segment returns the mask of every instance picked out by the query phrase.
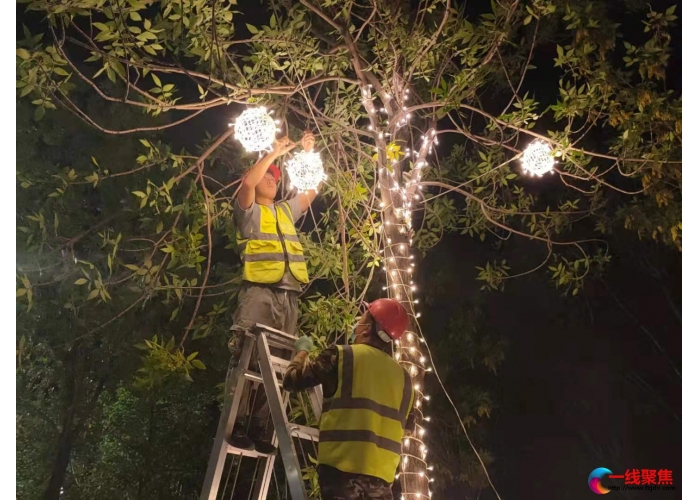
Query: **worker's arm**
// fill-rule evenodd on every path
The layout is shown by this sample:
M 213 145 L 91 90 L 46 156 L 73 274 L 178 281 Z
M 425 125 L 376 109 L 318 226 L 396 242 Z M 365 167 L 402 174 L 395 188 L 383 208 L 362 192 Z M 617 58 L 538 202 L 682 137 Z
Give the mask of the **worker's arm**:
M 303 192 L 297 195 L 299 202 L 299 211 L 300 217 L 308 209 L 315 198 L 317 194 L 316 190 L 308 190 L 310 191 Z
M 240 188 L 237 199 L 239 206 L 242 210 L 247 210 L 251 207 L 255 200 L 255 188 L 262 179 L 270 166 L 276 159 L 289 151 L 297 145 L 291 141 L 286 136 L 279 140 L 275 140 L 273 144 L 273 150 L 257 162 L 247 173 L 243 179 Z
M 309 354 L 307 350 L 299 350 L 289 365 L 285 374 L 283 381 L 283 389 L 290 392 L 295 392 L 304 390 L 321 384 L 323 388 L 324 397 L 329 397 L 336 391 L 338 382 L 337 361 L 337 350 L 334 348 L 328 348 L 320 353 L 318 357 L 313 361 L 309 359 Z

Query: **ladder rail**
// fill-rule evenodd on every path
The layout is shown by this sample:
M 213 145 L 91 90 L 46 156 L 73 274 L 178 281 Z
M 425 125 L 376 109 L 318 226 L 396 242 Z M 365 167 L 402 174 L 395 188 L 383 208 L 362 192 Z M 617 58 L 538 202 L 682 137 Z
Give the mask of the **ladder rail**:
M 244 384 L 236 382 L 232 398 L 230 382 L 240 380 L 252 357 L 253 345 L 250 341 L 244 344 L 244 346 L 238 366 L 229 372 L 225 385 L 225 392 L 224 407 L 219 422 L 211 455 L 206 472 L 200 500 L 216 500 L 229 445 L 227 439 L 232 433 L 244 389 Z
M 288 429 L 287 417 L 282 404 L 283 399 L 278 386 L 275 372 L 270 359 L 269 348 L 266 335 L 260 333 L 257 338 L 258 352 L 258 359 L 270 410 L 274 426 L 277 433 L 278 448 L 282 457 L 292 500 L 307 500 L 304 484 L 293 441 Z

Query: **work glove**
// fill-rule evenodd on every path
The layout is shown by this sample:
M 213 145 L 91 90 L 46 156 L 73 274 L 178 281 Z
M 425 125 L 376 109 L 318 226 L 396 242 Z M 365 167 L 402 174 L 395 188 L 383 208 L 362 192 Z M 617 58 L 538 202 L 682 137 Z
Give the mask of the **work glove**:
M 305 335 L 298 338 L 295 342 L 294 346 L 297 352 L 301 351 L 305 351 L 310 352 L 313 346 L 313 340 L 308 336 Z

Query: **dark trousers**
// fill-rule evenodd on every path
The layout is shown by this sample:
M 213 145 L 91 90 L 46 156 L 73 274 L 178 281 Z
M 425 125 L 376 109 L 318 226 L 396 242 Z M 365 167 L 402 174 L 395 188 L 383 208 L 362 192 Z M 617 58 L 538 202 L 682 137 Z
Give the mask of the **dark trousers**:
M 322 500 L 393 500 L 392 485 L 377 477 L 360 474 L 347 473 L 326 465 L 318 465 L 319 482 Z

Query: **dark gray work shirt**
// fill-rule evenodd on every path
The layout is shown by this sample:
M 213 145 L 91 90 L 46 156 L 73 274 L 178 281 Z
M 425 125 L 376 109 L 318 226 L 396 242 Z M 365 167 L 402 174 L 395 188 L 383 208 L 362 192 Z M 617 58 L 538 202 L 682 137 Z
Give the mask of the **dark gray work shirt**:
M 261 209 L 261 205 L 255 202 L 246 210 L 242 209 L 239 204 L 237 197 L 233 209 L 234 222 L 237 228 L 243 235 L 250 234 L 250 232 L 260 227 Z M 284 275 L 280 281 L 270 286 L 286 290 L 301 291 L 301 285 L 297 279 L 293 276 L 289 268 L 289 263 L 286 261 Z M 300 194 L 287 201 L 291 211 L 294 224 L 303 214 L 300 205 Z M 271 210 L 274 217 L 276 217 L 276 211 L 273 205 L 267 205 Z

